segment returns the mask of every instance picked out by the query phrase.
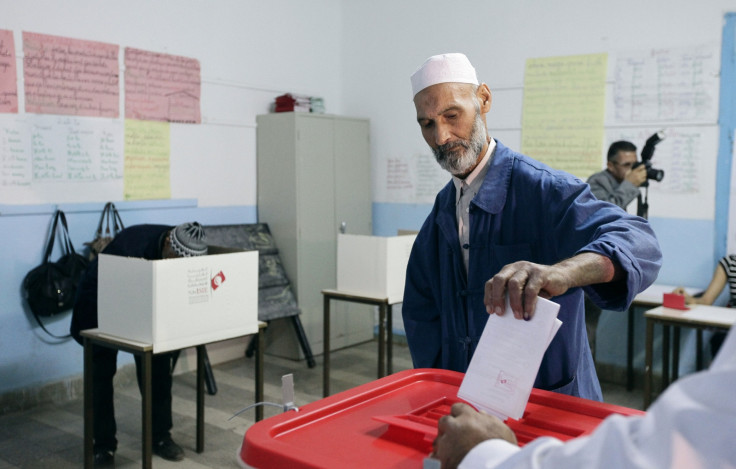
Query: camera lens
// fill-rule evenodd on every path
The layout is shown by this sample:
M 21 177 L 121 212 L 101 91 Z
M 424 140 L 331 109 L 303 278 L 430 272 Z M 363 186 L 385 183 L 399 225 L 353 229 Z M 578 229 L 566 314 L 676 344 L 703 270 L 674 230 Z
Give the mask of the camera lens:
M 647 171 L 647 179 L 656 180 L 654 181 L 661 182 L 664 176 L 664 171 L 659 169 L 651 168 L 650 167 Z

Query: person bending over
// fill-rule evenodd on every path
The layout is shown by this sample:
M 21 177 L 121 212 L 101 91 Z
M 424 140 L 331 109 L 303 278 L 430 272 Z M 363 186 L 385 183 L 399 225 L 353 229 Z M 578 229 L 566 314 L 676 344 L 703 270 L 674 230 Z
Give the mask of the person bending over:
M 122 230 L 101 253 L 105 254 L 142 258 L 152 260 L 205 255 L 208 251 L 203 228 L 198 222 L 174 226 L 145 224 L 132 226 Z M 100 467 L 114 465 L 114 454 L 117 448 L 116 427 L 113 399 L 113 378 L 117 369 L 117 350 L 93 344 L 93 429 L 95 466 Z M 172 440 L 170 432 L 172 425 L 172 362 L 177 351 L 152 355 L 152 437 L 154 453 L 167 460 L 178 461 L 184 458 L 184 450 Z M 79 285 L 73 312 L 70 332 L 77 342 L 83 343 L 80 331 L 98 327 L 97 297 L 98 277 L 98 257 L 88 267 Z M 141 360 L 136 354 L 135 359 L 139 389 L 142 389 Z

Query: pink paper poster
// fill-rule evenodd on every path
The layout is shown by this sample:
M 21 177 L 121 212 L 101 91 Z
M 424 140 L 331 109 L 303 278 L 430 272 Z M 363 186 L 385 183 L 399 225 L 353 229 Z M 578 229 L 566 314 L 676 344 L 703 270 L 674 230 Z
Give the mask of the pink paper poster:
M 18 108 L 16 60 L 13 32 L 6 30 L 0 30 L 0 112 L 5 113 L 18 113 Z
M 119 117 L 119 65 L 118 58 L 119 46 L 104 43 L 31 33 L 23 31 L 24 73 L 26 112 L 97 117 Z
M 146 51 L 130 48 L 125 48 L 125 118 L 129 119 L 187 123 L 201 123 L 200 104 L 201 88 L 200 65 L 198 60 L 184 57 Z

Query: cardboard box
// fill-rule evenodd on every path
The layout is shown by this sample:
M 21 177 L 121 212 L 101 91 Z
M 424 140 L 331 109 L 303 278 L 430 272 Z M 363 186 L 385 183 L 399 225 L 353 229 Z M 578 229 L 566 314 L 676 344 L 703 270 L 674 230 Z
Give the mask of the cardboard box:
M 258 252 L 210 246 L 209 255 L 205 256 L 156 260 L 100 254 L 99 260 L 98 307 L 98 328 L 104 333 L 153 345 L 154 354 L 256 333 L 258 329 Z
M 337 253 L 337 290 L 381 298 L 387 298 L 390 304 L 402 302 L 403 298 L 406 270 L 409 257 L 416 235 L 409 235 L 385 237 L 375 236 L 344 234 L 338 234 Z

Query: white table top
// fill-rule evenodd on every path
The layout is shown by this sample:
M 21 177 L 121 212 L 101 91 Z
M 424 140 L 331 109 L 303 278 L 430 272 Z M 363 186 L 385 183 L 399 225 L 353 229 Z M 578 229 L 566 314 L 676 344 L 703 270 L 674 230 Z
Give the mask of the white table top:
M 322 294 L 328 295 L 333 298 L 348 300 L 352 299 L 372 301 L 379 303 L 385 303 L 391 305 L 403 302 L 403 295 L 401 298 L 382 295 L 378 295 L 365 292 L 331 289 L 322 289 Z
M 645 318 L 659 319 L 674 322 L 689 324 L 704 325 L 728 329 L 736 323 L 736 309 L 717 306 L 703 305 L 690 305 L 688 310 L 682 310 L 663 307 L 661 306 L 645 312 Z

